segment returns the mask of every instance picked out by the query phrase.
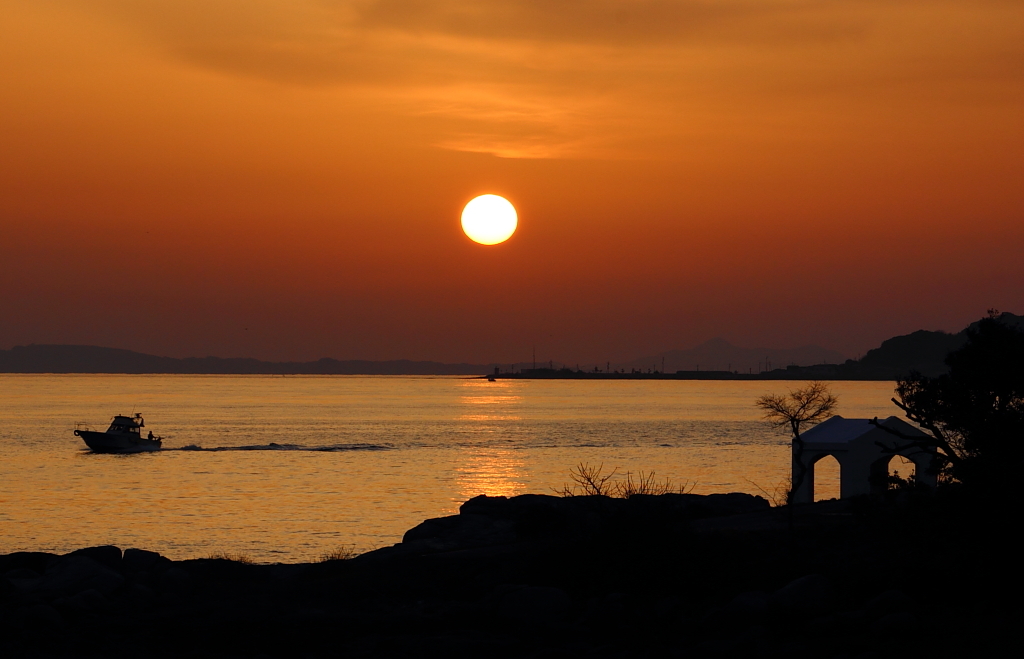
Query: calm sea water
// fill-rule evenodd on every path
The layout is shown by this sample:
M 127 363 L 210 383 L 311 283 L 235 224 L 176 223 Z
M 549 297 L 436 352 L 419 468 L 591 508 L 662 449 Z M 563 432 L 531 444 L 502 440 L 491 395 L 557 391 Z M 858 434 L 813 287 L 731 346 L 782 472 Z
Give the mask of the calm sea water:
M 221 552 L 246 554 L 258 561 L 303 562 L 344 545 L 364 550 L 397 542 L 405 530 L 427 518 L 454 513 L 462 501 L 479 494 L 549 493 L 567 482 L 569 469 L 581 461 L 635 473 L 641 469 L 679 484 L 696 482 L 695 493 L 770 490 L 788 475 L 788 439 L 765 427 L 752 403 L 761 393 L 782 392 L 798 383 L 662 381 L 488 381 L 453 377 L 0 375 L 0 554 L 18 550 L 65 551 L 98 543 L 152 549 L 174 558 L 200 557 Z M 163 451 L 131 455 L 93 455 L 71 432 L 79 420 L 104 429 L 112 414 L 142 412 L 148 428 L 165 437 Z M 843 416 L 893 415 L 891 382 L 844 382 L 834 384 Z

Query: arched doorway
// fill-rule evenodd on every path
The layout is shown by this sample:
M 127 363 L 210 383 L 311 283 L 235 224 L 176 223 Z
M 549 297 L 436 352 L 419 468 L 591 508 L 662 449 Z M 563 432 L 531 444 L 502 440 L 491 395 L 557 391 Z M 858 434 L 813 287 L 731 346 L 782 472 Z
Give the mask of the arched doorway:
M 911 460 L 901 455 L 895 455 L 888 461 L 888 472 L 890 487 L 899 485 L 901 480 L 913 482 L 916 476 L 916 464 Z
M 813 478 L 812 489 L 814 501 L 833 499 L 839 499 L 841 495 L 841 483 L 840 464 L 834 456 L 826 455 L 816 461 L 813 467 Z

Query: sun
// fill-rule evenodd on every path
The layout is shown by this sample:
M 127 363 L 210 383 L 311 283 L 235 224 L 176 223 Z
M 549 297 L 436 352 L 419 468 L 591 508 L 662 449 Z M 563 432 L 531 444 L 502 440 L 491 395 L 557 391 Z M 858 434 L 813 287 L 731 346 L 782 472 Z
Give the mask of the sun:
M 475 242 L 486 245 L 492 245 L 504 242 L 510 238 L 517 228 L 518 220 L 517 212 L 511 203 L 501 196 L 490 194 L 485 194 L 472 199 L 464 208 L 461 218 L 462 227 L 467 236 Z

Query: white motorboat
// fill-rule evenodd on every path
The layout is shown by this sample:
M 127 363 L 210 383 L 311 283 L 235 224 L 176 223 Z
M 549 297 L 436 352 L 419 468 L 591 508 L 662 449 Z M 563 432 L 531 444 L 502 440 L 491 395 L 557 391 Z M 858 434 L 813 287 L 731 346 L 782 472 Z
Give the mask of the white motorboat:
M 98 453 L 128 453 L 159 450 L 161 446 L 162 438 L 154 436 L 151 430 L 145 438 L 140 431 L 145 427 L 143 418 L 139 413 L 131 417 L 120 415 L 114 416 L 109 428 L 104 432 L 94 431 L 82 426 L 76 427 L 74 435 L 82 438 L 89 448 Z

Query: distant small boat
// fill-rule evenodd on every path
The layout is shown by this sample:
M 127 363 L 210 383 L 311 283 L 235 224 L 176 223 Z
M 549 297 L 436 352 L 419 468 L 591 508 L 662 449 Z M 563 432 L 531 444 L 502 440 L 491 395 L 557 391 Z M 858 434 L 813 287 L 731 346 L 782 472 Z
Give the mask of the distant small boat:
M 82 438 L 89 448 L 98 453 L 129 453 L 160 450 L 163 438 L 154 436 L 151 430 L 146 437 L 142 436 L 141 429 L 145 427 L 144 420 L 140 414 L 136 414 L 132 417 L 120 415 L 114 416 L 109 428 L 104 432 L 94 431 L 84 427 L 77 427 L 74 431 L 74 435 Z

